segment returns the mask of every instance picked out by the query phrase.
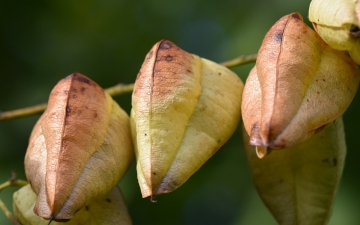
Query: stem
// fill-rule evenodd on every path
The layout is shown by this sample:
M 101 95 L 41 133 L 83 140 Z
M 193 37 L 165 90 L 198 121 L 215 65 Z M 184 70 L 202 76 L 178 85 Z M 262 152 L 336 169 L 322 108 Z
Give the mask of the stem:
M 4 203 L 0 198 L 0 208 L 5 214 L 8 219 L 15 225 L 21 225 L 14 216 Z
M 106 92 L 111 96 L 117 96 L 132 92 L 134 87 L 134 84 L 118 84 L 109 88 L 105 89 L 105 93 Z
M 1 184 L 0 185 L 0 191 L 1 191 L 6 188 L 11 187 L 20 187 L 25 186 L 28 182 L 24 180 L 15 180 L 13 181 L 9 180 Z
M 12 172 L 12 174 L 11 178 L 7 181 L 1 184 L 0 185 L 0 192 L 3 190 L 8 187 L 20 187 L 24 186 L 29 182 L 22 180 L 16 180 L 16 173 L 14 172 Z M 21 225 L 17 220 L 12 213 L 7 207 L 4 202 L 0 199 L 0 210 L 2 210 L 8 219 L 15 225 Z
M 230 68 L 246 64 L 254 62 L 256 62 L 257 56 L 257 54 L 254 54 L 250 55 L 243 55 L 231 60 L 221 63 L 222 65 L 227 67 Z
M 16 180 L 16 177 L 17 175 L 15 171 L 12 171 L 11 176 L 9 180 L 1 184 L 0 185 L 0 192 L 4 189 L 8 187 L 20 187 L 25 186 L 28 182 L 24 180 Z
M 40 114 L 46 110 L 47 105 L 48 104 L 45 103 L 37 105 L 28 107 L 10 111 L 2 112 L 0 112 L 0 122 L 29 116 L 33 115 Z M 108 94 L 112 96 L 116 96 L 132 92 L 134 84 L 118 84 L 114 86 L 106 89 L 105 90 Z
M 2 112 L 0 110 L 0 122 L 29 116 L 33 115 L 40 114 L 46 110 L 47 105 L 48 104 L 45 103 L 37 105 L 28 107 L 10 111 Z M 231 60 L 221 63 L 222 65 L 227 67 L 230 68 L 250 63 L 255 62 L 257 57 L 257 54 L 253 54 L 251 55 L 243 55 Z M 105 90 L 109 95 L 114 96 L 122 95 L 127 93 L 131 93 L 133 90 L 134 84 L 118 84 L 114 86 L 106 89 Z
M 42 113 L 46 109 L 47 105 L 46 103 L 42 103 L 37 105 L 19 109 L 10 111 L 2 112 L 0 112 L 0 121 L 3 121 L 15 119 L 23 117 L 25 117 Z

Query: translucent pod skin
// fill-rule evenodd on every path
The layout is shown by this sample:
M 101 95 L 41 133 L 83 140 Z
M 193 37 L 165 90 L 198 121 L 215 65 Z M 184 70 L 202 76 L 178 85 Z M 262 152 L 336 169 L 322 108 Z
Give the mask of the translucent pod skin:
M 171 192 L 180 186 L 210 158 L 230 137 L 237 127 L 241 115 L 240 108 L 243 84 L 237 75 L 225 67 L 184 51 L 168 40 L 163 40 L 154 45 L 147 55 L 136 80 L 132 100 L 131 126 L 137 160 L 137 169 L 138 179 L 143 197 L 152 196 Z

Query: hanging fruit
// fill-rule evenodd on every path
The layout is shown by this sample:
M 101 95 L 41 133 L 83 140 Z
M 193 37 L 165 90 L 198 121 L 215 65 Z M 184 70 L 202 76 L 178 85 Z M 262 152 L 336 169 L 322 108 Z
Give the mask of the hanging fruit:
M 345 53 L 331 48 L 312 30 L 303 22 L 300 14 L 294 13 L 281 18 L 267 33 L 260 48 L 256 64 L 247 79 L 243 94 L 242 115 L 246 131 L 250 136 L 249 144 L 255 146 L 259 157 L 264 157 L 270 149 L 279 149 L 289 147 L 305 140 L 322 129 L 343 114 L 351 102 L 358 88 L 360 77 L 358 66 Z
M 240 117 L 240 109 L 243 84 L 237 75 L 225 67 L 184 51 L 168 40 L 162 40 L 156 44 L 147 55 L 136 80 L 132 100 L 131 125 L 137 160 L 137 175 L 143 197 L 158 195 L 171 192 L 180 186 L 208 160 L 230 137 L 237 127 Z
M 264 158 L 259 159 L 255 152 L 255 147 L 249 145 L 245 145 L 246 156 L 253 182 L 261 198 L 279 224 L 283 225 L 292 224 L 326 224 L 330 217 L 335 197 L 342 174 L 345 162 L 346 150 L 345 138 L 342 118 L 340 118 L 319 133 L 314 135 L 306 141 L 280 151 L 274 151 L 269 155 Z M 245 143 L 249 141 L 249 137 L 245 131 L 243 133 Z
M 314 28 L 324 41 L 334 49 L 347 51 L 353 60 L 359 65 L 360 63 L 360 2 L 355 0 L 312 0 L 309 9 L 309 19 L 312 23 Z
M 133 152 L 130 129 L 129 117 L 109 95 L 105 93 L 101 87 L 85 76 L 78 73 L 75 73 L 63 79 L 55 86 L 50 95 L 47 109 L 38 121 L 33 130 L 30 139 L 25 159 L 25 172 L 33 190 L 38 196 L 34 209 L 34 213 L 46 219 L 58 221 L 69 220 L 89 202 L 104 195 L 116 186 L 131 164 L 133 157 Z
M 99 198 L 95 199 L 88 203 L 76 213 L 76 214 L 69 222 L 51 222 L 52 225 L 77 225 L 81 224 L 104 225 L 111 225 L 115 224 L 124 225 L 131 225 L 132 223 L 129 213 L 120 189 L 116 186 L 105 195 Z M 37 197 L 29 185 L 26 185 L 16 192 L 14 194 L 13 199 L 14 213 L 19 222 L 23 225 L 48 225 L 49 221 L 43 219 L 35 214 L 32 209 L 34 207 Z

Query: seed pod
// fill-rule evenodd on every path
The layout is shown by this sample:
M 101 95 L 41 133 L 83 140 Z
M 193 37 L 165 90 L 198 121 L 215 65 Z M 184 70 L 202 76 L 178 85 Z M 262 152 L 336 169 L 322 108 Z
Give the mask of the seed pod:
M 61 80 L 52 91 L 49 98 L 48 107 L 35 126 L 31 135 L 25 159 L 25 169 L 26 175 L 34 191 L 39 196 L 33 212 L 46 219 L 61 220 L 70 220 L 76 212 L 93 199 L 103 196 L 117 184 L 125 173 L 132 162 L 133 154 L 129 120 L 128 116 L 109 95 L 104 92 L 97 84 L 78 72 Z
M 240 106 L 243 84 L 237 75 L 225 67 L 210 61 L 188 53 L 179 48 L 170 41 L 164 40 L 157 43 L 147 55 L 136 80 L 132 100 L 131 126 L 137 159 L 137 174 L 143 197 L 152 196 L 171 192 L 180 186 L 210 158 L 230 137 L 237 127 L 240 117 Z
M 51 222 L 52 225 L 77 225 L 81 224 L 102 225 L 111 225 L 115 224 L 124 225 L 131 225 L 132 223 L 131 219 L 128 213 L 128 210 L 121 192 L 117 186 L 112 189 L 112 190 L 102 197 L 92 201 L 87 204 L 77 212 L 73 219 L 67 222 Z M 13 203 L 14 213 L 19 222 L 23 225 L 48 225 L 49 221 L 35 215 L 32 209 L 34 207 L 37 197 L 29 185 L 26 185 L 13 194 Z
M 274 25 L 266 35 L 259 51 L 257 62 L 247 79 L 243 94 L 242 111 L 243 120 L 246 130 L 250 136 L 250 145 L 257 146 L 258 157 L 265 157 L 268 148 L 277 149 L 286 148 L 305 140 L 322 129 L 327 125 L 343 114 L 351 102 L 357 90 L 360 78 L 358 66 L 345 54 L 328 46 L 317 34 L 302 22 L 301 14 L 294 13 L 283 17 Z
M 263 159 L 259 159 L 256 154 L 253 146 L 245 145 L 246 156 L 252 178 L 256 188 L 260 196 L 279 224 L 283 225 L 288 224 L 326 224 L 331 214 L 332 207 L 345 162 L 346 148 L 343 125 L 341 117 L 319 133 L 314 135 L 306 141 L 280 151 L 274 151 L 269 155 Z M 249 136 L 243 131 L 244 141 L 245 143 L 249 141 Z
M 356 63 L 360 64 L 360 2 L 353 0 L 312 0 L 309 9 L 309 19 L 312 23 L 315 29 L 325 42 L 335 49 L 348 51 L 351 57 Z

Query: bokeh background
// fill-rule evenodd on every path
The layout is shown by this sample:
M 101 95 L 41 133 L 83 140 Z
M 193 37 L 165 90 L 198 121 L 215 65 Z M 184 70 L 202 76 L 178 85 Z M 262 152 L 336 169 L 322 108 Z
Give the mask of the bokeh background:
M 217 62 L 229 60 L 239 55 L 256 53 L 266 32 L 280 17 L 295 11 L 300 12 L 308 24 L 307 13 L 310 0 L 224 0 L 220 1 L 210 0 L 173 1 L 163 0 L 153 1 L 125 0 L 27 1 L 23 0 L 13 1 L 2 1 L 0 3 L 0 110 L 5 111 L 46 102 L 51 89 L 59 80 L 76 71 L 88 76 L 104 88 L 120 83 L 133 83 L 146 54 L 155 43 L 162 39 L 169 39 L 187 51 Z M 119 185 L 123 191 L 134 225 L 220 224 L 227 225 L 256 225 L 261 224 L 272 225 L 276 223 L 259 198 L 251 181 L 243 152 L 240 129 L 238 129 L 228 143 L 180 188 L 171 194 L 159 196 L 155 204 L 146 199 L 142 199 L 136 178 L 135 163 L 130 169 Z M 359 134 L 360 97 L 358 94 L 353 103 L 344 115 L 348 152 L 344 174 L 336 200 L 330 224 L 335 225 L 341 224 L 348 225 L 359 224 L 360 195 L 359 166 L 360 155 Z M 18 178 L 25 179 L 23 161 L 31 130 L 39 116 L 33 116 L 0 123 L 0 184 L 10 177 L 12 169 L 17 171 Z M 131 106 L 131 94 L 114 98 L 129 113 Z M 0 193 L 0 197 L 11 208 L 12 193 L 18 188 L 8 188 Z M 233 69 L 244 81 L 253 64 Z M 0 225 L 11 224 L 0 210 Z

